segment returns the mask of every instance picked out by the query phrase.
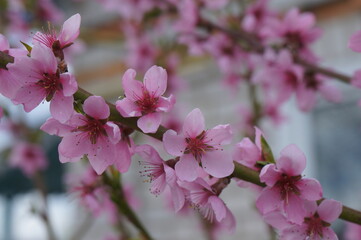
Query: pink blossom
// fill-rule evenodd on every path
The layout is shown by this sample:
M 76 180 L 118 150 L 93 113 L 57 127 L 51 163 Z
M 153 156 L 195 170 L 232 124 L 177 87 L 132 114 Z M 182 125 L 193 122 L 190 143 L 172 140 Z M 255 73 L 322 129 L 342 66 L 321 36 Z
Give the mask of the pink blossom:
M 292 49 L 300 52 L 301 56 L 309 60 L 314 61 L 317 59 L 309 48 L 309 45 L 319 38 L 322 32 L 319 28 L 315 27 L 315 22 L 316 22 L 314 14 L 307 12 L 300 12 L 298 8 L 293 8 L 287 12 L 282 21 L 278 21 L 274 20 L 269 25 L 269 30 L 267 31 L 269 35 L 273 35 L 282 39 L 285 44 Z
M 320 74 L 316 74 L 312 72 L 306 72 L 304 76 L 304 80 L 303 80 L 301 85 L 297 88 L 296 95 L 298 107 L 303 111 L 308 111 L 312 109 L 316 103 L 317 91 L 327 100 L 333 102 L 340 102 L 342 98 L 342 95 L 339 89 L 332 85 L 328 83 L 326 78 Z
M 4 108 L 0 107 L 0 118 L 2 118 L 4 113 L 3 114 L 3 109 Z
M 357 52 L 361 52 L 361 31 L 357 31 L 357 32 L 353 34 L 349 40 L 348 45 L 348 47 L 352 49 L 353 51 Z
M 346 240 L 357 240 L 361 239 L 361 226 L 357 224 L 347 222 L 349 223 L 346 224 L 345 239 Z
M 42 130 L 50 134 L 57 135 L 63 137 L 58 149 L 61 163 L 78 161 L 85 154 L 89 160 L 91 165 L 96 172 L 100 175 L 110 165 L 114 164 L 117 169 L 121 172 L 126 172 L 129 168 L 131 156 L 127 142 L 121 141 L 121 133 L 118 125 L 112 122 L 107 120 L 110 114 L 109 108 L 103 98 L 98 96 L 92 96 L 84 101 L 83 109 L 86 115 L 75 113 L 72 116 L 67 122 L 61 123 L 53 118 L 48 119 L 41 127 Z
M 39 145 L 30 143 L 23 142 L 19 142 L 14 145 L 9 158 L 11 166 L 18 167 L 28 176 L 31 177 L 38 171 L 43 170 L 47 167 L 47 160 L 43 149 Z
M 73 43 L 79 34 L 79 30 L 80 26 L 81 18 L 80 14 L 77 13 L 65 21 L 59 34 L 53 29 L 49 29 L 47 33 L 36 32 L 33 38 L 34 44 L 38 43 L 42 44 L 46 46 L 54 51 L 55 55 L 57 55 L 56 51 L 61 51 L 66 48 L 73 44 Z
M 219 198 L 216 193 L 212 189 L 210 185 L 201 178 L 197 178 L 194 182 L 183 182 L 181 186 L 189 191 L 188 199 L 195 208 L 200 211 L 200 212 L 207 220 L 211 222 L 216 221 L 220 223 L 224 222 L 224 223 L 228 222 L 232 224 L 226 224 L 228 230 L 233 231 L 235 228 L 235 223 L 233 214 L 229 210 L 226 206 L 222 199 Z
M 242 21 L 242 27 L 245 31 L 256 33 L 259 37 L 260 35 L 261 37 L 263 29 L 268 25 L 270 19 L 275 18 L 276 14 L 270 11 L 268 8 L 267 3 L 268 5 L 268 0 L 258 0 L 260 1 L 256 1 L 252 4 L 250 4 L 246 11 L 245 15 Z
M 144 84 L 136 80 L 135 79 L 136 72 L 132 69 L 127 70 L 123 76 L 122 83 L 125 94 L 125 98 L 116 102 L 116 107 L 117 109 L 123 117 L 140 117 L 137 122 L 138 127 L 145 133 L 152 133 L 156 132 L 162 120 L 162 116 L 160 112 L 167 112 L 171 110 L 175 102 L 173 95 L 167 98 L 163 97 L 162 96 L 166 89 L 167 85 L 167 73 L 163 68 L 156 66 L 152 66 L 146 73 L 144 77 Z
M 322 189 L 320 184 L 316 179 L 304 178 L 301 175 L 306 166 L 306 159 L 303 153 L 294 145 L 289 145 L 281 151 L 281 155 L 276 164 L 269 164 L 262 168 L 259 179 L 267 185 L 261 193 L 256 202 L 256 206 L 263 215 L 279 208 L 285 212 L 288 220 L 294 223 L 302 223 L 305 212 L 305 209 L 303 204 L 304 200 L 314 201 L 319 200 L 322 196 Z
M 139 154 L 144 160 L 139 163 L 144 166 L 145 170 L 141 172 L 141 173 L 150 178 L 151 186 L 150 192 L 154 194 L 158 195 L 164 191 L 167 186 L 170 188 L 171 194 L 174 209 L 177 213 L 184 205 L 185 201 L 185 197 L 182 188 L 178 185 L 177 181 L 178 179 L 173 168 L 167 164 L 173 163 L 173 159 L 166 162 L 161 159 L 158 153 L 154 148 L 149 145 L 143 145 L 136 147 L 135 152 Z
M 303 216 L 303 221 L 299 224 L 295 224 L 288 222 L 278 213 L 274 212 L 267 216 L 266 222 L 277 228 L 281 230 L 280 235 L 280 240 L 296 240 L 300 239 L 319 240 L 324 239 L 333 240 L 337 240 L 338 238 L 334 231 L 329 227 L 331 222 L 335 221 L 338 218 L 342 211 L 342 204 L 339 202 L 332 199 L 325 199 L 318 207 L 316 202 L 305 202 L 305 208 L 306 210 Z
M 68 121 L 73 112 L 73 95 L 78 89 L 77 83 L 74 76 L 68 73 L 59 73 L 57 61 L 52 51 L 48 48 L 41 45 L 35 45 L 31 53 L 31 58 L 27 57 L 28 56 L 15 58 L 15 63 L 8 66 L 10 72 L 19 82 L 20 86 L 13 98 L 12 101 L 17 104 L 23 104 L 25 111 L 30 112 L 44 100 L 51 101 L 50 106 L 50 112 L 54 118 L 62 122 Z
M 182 133 L 179 136 L 174 130 L 169 130 L 164 134 L 163 139 L 165 150 L 170 154 L 174 156 L 180 157 L 180 161 L 176 163 L 175 168 L 176 174 L 181 180 L 190 181 L 194 181 L 197 177 L 197 169 L 200 163 L 205 171 L 212 176 L 219 178 L 228 176 L 233 172 L 234 166 L 231 156 L 222 148 L 222 145 L 229 144 L 232 138 L 232 133 L 229 125 L 219 125 L 209 130 L 205 130 L 205 123 L 203 115 L 199 109 L 195 109 L 187 115 L 183 125 Z

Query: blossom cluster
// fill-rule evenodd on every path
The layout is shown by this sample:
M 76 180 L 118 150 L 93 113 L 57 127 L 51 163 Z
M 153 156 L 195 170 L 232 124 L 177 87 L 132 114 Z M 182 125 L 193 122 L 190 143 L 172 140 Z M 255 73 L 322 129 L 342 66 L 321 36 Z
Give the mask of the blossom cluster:
M 223 82 L 235 89 L 242 85 L 257 86 L 261 92 L 260 107 L 249 114 L 247 124 L 248 130 L 258 124 L 257 117 L 270 117 L 276 124 L 283 119 L 279 108 L 294 95 L 301 110 L 308 111 L 315 105 L 318 92 L 327 100 L 336 102 L 341 100 L 340 92 L 329 84 L 326 77 L 300 64 L 300 59 L 312 64 L 318 63 L 318 58 L 311 50 L 310 46 L 322 33 L 315 25 L 314 15 L 307 13 L 302 13 L 297 9 L 291 9 L 282 18 L 267 8 L 267 0 L 256 1 L 247 8 L 236 29 L 248 36 L 243 44 L 235 44 L 238 40 L 220 26 L 212 23 L 202 12 L 218 12 L 229 4 L 227 0 L 217 1 L 207 0 L 127 1 L 99 0 L 106 8 L 117 11 L 127 22 L 123 26 L 128 47 L 131 53 L 129 65 L 145 75 L 143 82 L 136 79 L 136 71 L 131 68 L 124 73 L 121 81 L 123 96 L 113 105 L 100 96 L 75 97 L 80 91 L 75 77 L 67 68 L 68 52 L 78 37 L 81 18 L 77 13 L 65 21 L 59 33 L 52 29 L 47 32 L 35 32 L 31 44 L 24 44 L 25 48 L 11 48 L 6 37 L 0 34 L 0 51 L 11 59 L 4 68 L 0 68 L 0 93 L 29 112 L 45 101 L 50 102 L 50 118 L 39 128 L 45 132 L 62 138 L 58 148 L 60 163 L 84 160 L 91 166 L 71 191 L 80 193 L 81 201 L 96 215 L 104 210 L 110 214 L 110 221 L 114 224 L 117 220 L 116 212 L 117 206 L 111 195 L 112 189 L 103 185 L 106 181 L 100 176 L 107 177 L 109 173 L 124 173 L 129 170 L 134 154 L 139 155 L 142 175 L 148 178 L 151 184 L 150 192 L 156 196 L 170 191 L 169 197 L 174 212 L 180 212 L 190 206 L 197 210 L 209 221 L 218 227 L 234 231 L 236 224 L 234 215 L 220 196 L 231 180 L 235 180 L 239 187 L 252 187 L 257 193 L 256 206 L 266 223 L 277 229 L 280 239 L 338 239 L 329 225 L 342 213 L 342 203 L 331 199 L 324 199 L 321 184 L 315 179 L 305 177 L 306 157 L 296 145 L 287 145 L 276 161 L 261 130 L 257 128 L 254 141 L 247 137 L 237 143 L 233 143 L 234 127 L 229 124 L 221 124 L 207 130 L 204 116 L 199 108 L 192 109 L 182 122 L 179 118 L 174 125 L 168 118 L 175 104 L 175 92 L 180 88 L 175 70 L 179 61 L 176 55 L 163 56 L 142 25 L 147 14 L 158 9 L 173 20 L 172 37 L 185 46 L 192 55 L 211 55 L 222 73 Z M 30 175 L 45 167 L 44 155 L 36 145 L 21 143 L 13 150 L 11 157 L 14 165 L 21 166 L 26 174 Z M 236 178 L 235 170 L 239 164 L 260 175 L 258 186 Z M 133 129 L 163 141 L 159 148 L 146 144 L 139 145 L 133 138 Z M 350 48 L 360 52 L 360 33 L 356 33 L 350 41 Z M 162 21 L 154 21 L 160 32 L 168 32 Z M 352 83 L 359 88 L 361 73 L 356 73 Z M 167 69 L 152 64 L 161 59 L 167 63 Z M 124 193 L 129 204 L 136 202 L 130 193 Z M 132 128 L 126 123 L 135 120 Z M 165 130 L 162 125 L 173 125 Z M 199 30 L 203 26 L 206 33 Z

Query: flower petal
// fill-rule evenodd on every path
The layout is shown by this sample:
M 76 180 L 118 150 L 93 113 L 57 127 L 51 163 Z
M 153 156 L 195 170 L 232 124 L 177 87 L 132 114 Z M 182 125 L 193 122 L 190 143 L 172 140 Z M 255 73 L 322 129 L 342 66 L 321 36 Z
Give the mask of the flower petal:
M 25 85 L 19 88 L 19 89 L 16 93 L 14 98 L 12 99 L 15 104 L 23 104 L 25 112 L 29 112 L 31 111 L 41 103 L 45 97 L 45 93 L 44 89 L 43 89 L 38 86 L 34 84 L 30 84 L 32 85 Z
M 143 95 L 144 88 L 143 84 L 139 81 L 135 80 L 136 73 L 135 70 L 131 69 L 128 69 L 124 74 L 122 80 L 122 84 L 126 98 L 128 98 L 132 101 L 135 102 L 139 100 L 140 99 L 142 99 Z
M 67 97 L 63 95 L 63 93 L 58 91 L 56 93 L 51 101 L 50 106 L 50 112 L 53 117 L 58 120 L 62 123 L 68 121 L 74 112 L 73 105 L 73 96 L 71 96 Z
M 319 182 L 315 179 L 312 179 L 304 178 L 300 180 L 296 183 L 296 184 L 301 194 L 300 196 L 304 199 L 311 201 L 316 201 L 322 198 L 322 188 Z
M 115 160 L 114 161 L 115 168 L 120 172 L 123 173 L 127 172 L 130 166 L 131 162 L 131 154 L 128 146 L 126 142 L 120 141 L 116 146 L 117 153 L 116 156 L 117 156 Z
M 278 160 L 276 164 L 277 168 L 281 171 L 285 173 L 290 176 L 296 176 L 301 175 L 304 170 L 306 166 L 306 160 L 305 156 L 301 150 L 296 146 L 296 145 L 292 144 L 284 148 L 281 152 L 281 156 Z
M 234 169 L 234 165 L 233 161 L 231 157 L 227 152 L 221 151 L 212 151 L 204 153 L 201 160 L 203 169 L 209 174 L 214 177 L 218 178 L 222 178 L 231 175 Z
M 144 86 L 151 96 L 155 97 L 159 97 L 165 92 L 167 85 L 167 73 L 165 69 L 161 67 L 157 66 L 153 66 L 145 73 L 144 80 Z
M 303 203 L 303 200 L 294 194 L 292 193 L 290 194 L 288 194 L 287 199 L 284 200 L 284 209 L 287 216 L 288 221 L 292 222 L 293 223 L 299 224 L 303 223 L 305 216 L 306 218 L 307 213 Z
M 187 116 L 184 122 L 183 129 L 183 134 L 187 137 L 194 138 L 198 136 L 205 128 L 205 122 L 204 117 L 200 109 L 196 108 L 197 109 L 192 110 Z
M 268 187 L 265 187 L 259 196 L 256 201 L 256 205 L 261 214 L 265 214 L 279 208 L 281 204 L 281 197 L 280 193 L 276 189 Z
M 162 114 L 160 113 L 149 113 L 139 118 L 137 122 L 138 127 L 145 133 L 155 133 L 158 129 L 161 123 L 162 118 Z
M 180 180 L 185 181 L 191 182 L 195 180 L 197 177 L 197 168 L 199 167 L 198 163 L 191 154 L 186 154 L 182 156 L 181 156 L 179 161 L 176 163 L 175 168 L 176 174 Z
M 262 168 L 260 175 L 260 181 L 266 183 L 267 186 L 269 186 L 273 187 L 280 178 L 281 177 L 281 173 L 277 170 L 275 164 L 267 164 L 266 166 Z
M 168 153 L 173 156 L 180 156 L 184 154 L 184 151 L 187 145 L 184 137 L 182 136 L 177 135 L 177 133 L 176 132 L 172 130 L 167 130 L 163 136 L 163 141 L 164 147 L 167 152 Z
M 227 210 L 226 212 L 226 207 L 224 203 L 219 197 L 215 196 L 210 196 L 208 199 L 208 203 L 210 203 L 215 214 L 216 218 L 217 221 L 219 222 L 223 220 L 226 216 Z
M 140 110 L 138 106 L 132 101 L 128 98 L 123 98 L 125 99 L 118 100 L 116 103 L 116 108 L 120 114 L 124 117 L 135 117 L 140 116 L 142 115 Z
M 210 145 L 214 146 L 219 145 L 223 145 L 231 143 L 233 135 L 233 133 L 229 124 L 225 124 L 227 125 L 219 125 L 213 128 L 214 129 L 207 130 L 207 133 L 205 138 L 205 142 L 206 142 Z
M 109 117 L 110 113 L 109 107 L 106 103 L 104 99 L 100 96 L 90 96 L 90 97 L 86 99 L 83 105 L 84 112 L 88 115 L 96 119 L 106 119 Z
M 68 44 L 72 43 L 78 36 L 79 34 L 79 30 L 81 21 L 81 17 L 79 13 L 76 14 L 72 16 L 64 22 L 61 32 L 59 36 L 59 40 L 62 46 L 63 47 Z
M 331 199 L 327 199 L 323 201 L 322 201 L 320 205 L 318 207 L 317 211 L 321 219 L 326 222 L 330 223 L 336 220 L 340 215 L 342 211 L 342 204 L 339 202 L 335 200 Z
M 72 74 L 65 73 L 60 75 L 60 82 L 61 82 L 64 96 L 72 96 L 78 89 L 78 85 L 75 78 Z

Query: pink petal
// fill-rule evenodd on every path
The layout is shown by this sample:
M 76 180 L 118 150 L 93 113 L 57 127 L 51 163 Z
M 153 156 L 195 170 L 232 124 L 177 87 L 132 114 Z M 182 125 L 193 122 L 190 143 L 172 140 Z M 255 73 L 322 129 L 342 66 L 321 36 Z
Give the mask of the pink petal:
M 174 210 L 176 213 L 183 208 L 185 201 L 185 196 L 183 191 L 180 187 L 176 186 L 178 187 L 172 187 L 170 188 L 171 192 L 172 199 Z
M 79 30 L 81 21 L 81 17 L 78 13 L 72 16 L 64 22 L 61 32 L 59 36 L 59 40 L 62 46 L 63 47 L 68 44 L 73 42 L 78 36 L 79 34 Z
M 73 98 L 72 96 L 68 97 L 66 97 L 61 93 L 63 92 L 56 92 L 56 93 L 51 101 L 50 106 L 50 112 L 53 117 L 57 120 L 58 120 L 62 123 L 68 121 L 74 112 L 73 105 Z
M 14 98 L 12 99 L 15 104 L 22 104 L 24 105 L 24 109 L 27 113 L 31 111 L 41 103 L 45 97 L 45 93 L 44 89 L 43 89 L 38 86 L 34 84 L 30 85 L 26 85 L 21 87 L 17 92 Z
M 62 85 L 62 88 L 64 96 L 72 96 L 78 89 L 78 85 L 75 78 L 72 74 L 65 73 L 60 75 L 60 81 Z
M 234 165 L 231 157 L 227 152 L 221 151 L 212 151 L 204 153 L 201 160 L 203 169 L 209 174 L 214 177 L 221 178 L 231 175 L 234 169 Z
M 153 164 L 158 165 L 163 164 L 163 161 L 159 155 L 159 154 L 152 146 L 145 144 L 144 145 L 138 146 L 136 146 L 135 151 L 135 153 L 139 154 L 145 161 L 153 163 Z
M 158 97 L 162 95 L 165 91 L 167 86 L 167 74 L 166 70 L 161 67 L 156 66 L 152 66 L 145 74 L 144 79 L 144 85 L 147 90 L 150 94 L 151 96 Z
M 278 240 L 306 240 L 307 238 L 307 226 L 305 225 L 300 225 L 302 226 L 296 225 L 289 228 L 285 229 L 281 232 L 280 239 Z M 312 240 L 314 240 L 313 238 Z
M 322 231 L 323 237 L 323 239 L 332 240 L 338 240 L 338 238 L 334 231 L 329 227 L 325 227 L 324 229 L 323 227 L 323 233 Z
M 96 119 L 106 119 L 109 117 L 110 113 L 109 107 L 106 103 L 104 99 L 100 96 L 90 96 L 90 97 L 86 99 L 83 105 L 84 112 L 88 115 Z
M 285 201 L 284 199 L 284 209 L 287 216 L 288 221 L 292 222 L 293 223 L 299 224 L 303 223 L 305 216 L 306 218 L 307 213 L 303 203 L 303 200 L 294 194 L 292 192 L 291 195 L 290 193 Z
M 17 77 L 13 77 L 13 74 L 10 73 L 10 71 L 4 70 L 0 70 L 0 93 L 6 97 L 10 99 L 11 99 L 15 96 L 16 92 L 20 87 L 21 86 L 19 82 Z
M 89 139 L 82 133 L 78 133 L 80 134 L 73 134 L 64 136 L 58 148 L 60 154 L 68 158 L 75 158 L 80 159 L 80 157 L 88 152 L 90 148 L 89 145 L 91 144 Z
M 118 143 L 119 142 L 121 138 L 121 134 L 119 126 L 113 123 L 108 121 L 104 126 L 104 128 L 110 141 L 114 144 Z
M 196 108 L 197 109 L 192 110 L 187 116 L 184 122 L 183 128 L 183 132 L 186 137 L 194 138 L 198 136 L 205 128 L 205 122 L 204 117 L 200 109 Z
M 163 141 L 164 147 L 167 152 L 168 153 L 173 156 L 182 156 L 187 145 L 184 137 L 182 136 L 177 135 L 177 133 L 176 132 L 172 130 L 167 130 L 163 136 Z
M 176 174 L 180 180 L 185 181 L 191 182 L 195 180 L 197 177 L 197 168 L 199 167 L 198 163 L 191 154 L 186 154 L 182 156 L 181 156 L 179 161 L 176 163 L 175 168 Z
M 95 172 L 99 175 L 101 175 L 110 164 L 108 162 L 101 158 L 88 157 L 91 165 Z
M 14 78 L 22 85 L 27 85 L 31 83 L 35 83 L 39 81 L 43 76 L 42 77 L 43 72 L 40 71 L 38 66 L 39 62 L 33 59 L 26 56 L 24 57 L 15 58 L 15 63 L 13 64 L 8 64 L 7 67 L 11 73 Z
M 266 183 L 267 186 L 269 186 L 273 187 L 280 178 L 282 173 L 277 170 L 275 164 L 269 164 L 262 168 L 260 175 L 260 181 Z
M 285 173 L 290 176 L 296 176 L 301 175 L 304 170 L 306 166 L 306 160 L 305 156 L 301 150 L 300 150 L 296 145 L 292 144 L 287 146 L 281 151 L 281 156 L 278 160 L 276 164 L 277 168 L 281 171 Z
M 237 162 L 241 163 L 251 168 L 255 169 L 255 166 L 256 162 L 261 160 L 261 153 L 258 147 L 248 138 L 243 138 L 242 141 L 236 144 L 236 147 L 233 152 L 232 159 Z
M 226 207 L 224 203 L 219 197 L 215 196 L 210 196 L 208 199 L 208 203 L 210 203 L 215 214 L 216 218 L 217 221 L 219 222 L 223 220 L 226 216 Z
M 276 189 L 268 187 L 267 187 L 263 189 L 263 190 L 259 196 L 256 201 L 256 205 L 261 214 L 265 214 L 279 208 L 281 204 L 281 196 L 278 190 Z
M 317 211 L 321 219 L 326 222 L 330 223 L 336 220 L 340 215 L 342 211 L 342 204 L 339 202 L 332 199 L 327 199 L 323 201 L 322 201 L 320 205 L 318 207 Z
M 310 179 L 304 178 L 300 180 L 296 184 L 301 193 L 301 198 L 311 201 L 316 201 L 322 198 L 322 188 L 319 182 L 315 179 Z
M 128 98 L 123 98 L 125 99 L 119 100 L 116 103 L 116 107 L 119 113 L 124 117 L 134 117 L 141 116 L 141 112 L 139 107 L 132 101 Z
M 169 112 L 173 107 L 176 101 L 174 96 L 172 95 L 171 94 L 168 98 L 162 97 L 159 98 L 157 106 L 156 111 Z
M 42 73 L 46 73 L 55 74 L 58 66 L 57 61 L 51 49 L 41 44 L 36 44 L 33 48 L 31 52 L 31 58 L 36 60 L 39 64 L 37 66 L 38 71 Z
M 232 127 L 228 124 L 224 125 L 219 125 L 207 131 L 206 135 L 205 140 L 209 145 L 217 147 L 216 145 L 219 145 L 230 144 L 232 140 L 233 134 L 231 128 Z
M 354 33 L 351 37 L 348 43 L 348 47 L 352 49 L 352 50 L 357 52 L 361 52 L 361 31 L 357 31 L 359 32 Z
M 123 173 L 127 172 L 130 166 L 131 162 L 131 153 L 130 153 L 128 145 L 125 142 L 121 141 L 116 146 L 117 153 L 116 156 L 117 156 L 114 160 L 114 164 L 116 169 L 120 172 Z
M 289 226 L 289 223 L 283 214 L 278 210 L 267 213 L 268 214 L 263 215 L 263 217 L 264 221 L 268 224 L 277 229 L 281 230 Z
M 158 129 L 161 123 L 162 118 L 162 114 L 160 113 L 149 113 L 139 118 L 137 122 L 138 127 L 145 133 L 155 133 Z
M 74 127 L 60 123 L 59 121 L 53 118 L 50 118 L 39 128 L 43 131 L 51 135 L 55 135 L 63 137 L 64 136 L 70 133 L 74 128 Z
M 135 78 L 136 72 L 132 69 L 128 69 L 124 74 L 122 80 L 122 84 L 126 98 L 128 98 L 132 101 L 135 102 L 143 97 L 143 91 L 144 87 L 142 83 L 139 81 L 135 80 Z

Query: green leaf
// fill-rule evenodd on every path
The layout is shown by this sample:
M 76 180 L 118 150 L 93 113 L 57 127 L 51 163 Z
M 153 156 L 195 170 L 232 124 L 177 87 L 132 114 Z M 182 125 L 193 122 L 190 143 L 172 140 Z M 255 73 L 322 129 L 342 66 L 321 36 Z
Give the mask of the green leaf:
M 25 46 L 25 47 L 29 53 L 30 54 L 32 50 L 32 47 L 26 43 L 22 41 L 20 41 L 23 46 Z
M 275 163 L 275 162 L 272 151 L 269 145 L 263 136 L 262 134 L 261 139 L 262 155 L 264 160 L 269 163 Z

